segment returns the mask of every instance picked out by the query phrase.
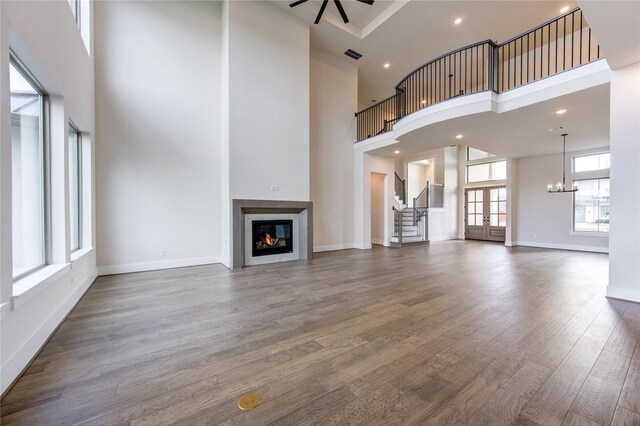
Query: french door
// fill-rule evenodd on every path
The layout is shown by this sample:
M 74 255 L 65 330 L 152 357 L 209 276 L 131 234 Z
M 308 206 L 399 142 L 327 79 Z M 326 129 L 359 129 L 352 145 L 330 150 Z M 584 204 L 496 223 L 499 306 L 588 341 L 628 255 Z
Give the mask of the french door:
M 473 239 L 504 242 L 506 231 L 506 187 L 487 187 L 465 189 L 465 239 Z

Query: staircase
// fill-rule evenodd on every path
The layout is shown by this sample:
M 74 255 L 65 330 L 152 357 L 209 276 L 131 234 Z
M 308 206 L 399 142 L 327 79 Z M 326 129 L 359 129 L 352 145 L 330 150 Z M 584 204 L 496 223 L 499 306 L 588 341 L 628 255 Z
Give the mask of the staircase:
M 420 233 L 418 223 L 414 224 L 414 208 L 406 208 L 401 211 L 402 225 L 402 243 L 409 243 L 420 242 L 424 241 L 423 235 Z

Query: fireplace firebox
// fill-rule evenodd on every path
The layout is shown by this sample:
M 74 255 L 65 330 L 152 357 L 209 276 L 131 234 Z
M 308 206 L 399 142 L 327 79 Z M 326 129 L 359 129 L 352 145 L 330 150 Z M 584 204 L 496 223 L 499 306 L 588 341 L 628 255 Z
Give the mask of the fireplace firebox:
M 252 223 L 252 254 L 254 257 L 286 253 L 292 253 L 294 248 L 292 235 L 293 233 L 293 220 L 254 220 Z

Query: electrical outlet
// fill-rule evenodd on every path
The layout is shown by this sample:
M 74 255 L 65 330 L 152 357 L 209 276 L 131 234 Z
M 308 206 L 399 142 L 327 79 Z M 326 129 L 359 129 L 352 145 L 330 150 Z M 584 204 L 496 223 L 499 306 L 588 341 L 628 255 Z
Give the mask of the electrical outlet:
M 160 252 L 160 257 L 164 257 L 166 254 L 166 252 L 163 248 Z
M 270 189 L 272 190 L 270 191 L 278 191 L 279 189 L 279 185 L 271 185 Z

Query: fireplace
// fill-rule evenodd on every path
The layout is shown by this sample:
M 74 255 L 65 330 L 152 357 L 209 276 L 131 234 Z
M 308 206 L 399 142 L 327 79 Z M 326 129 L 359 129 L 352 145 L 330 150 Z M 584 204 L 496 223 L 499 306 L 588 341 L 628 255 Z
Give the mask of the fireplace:
M 232 234 L 233 238 L 231 266 L 235 268 L 289 261 L 312 259 L 313 240 L 312 202 L 304 201 L 256 200 L 247 200 L 233 199 L 233 222 Z
M 287 253 L 292 253 L 294 249 L 293 244 L 293 220 L 252 220 L 252 257 L 263 256 Z

